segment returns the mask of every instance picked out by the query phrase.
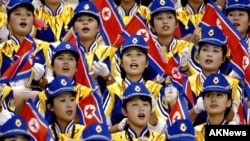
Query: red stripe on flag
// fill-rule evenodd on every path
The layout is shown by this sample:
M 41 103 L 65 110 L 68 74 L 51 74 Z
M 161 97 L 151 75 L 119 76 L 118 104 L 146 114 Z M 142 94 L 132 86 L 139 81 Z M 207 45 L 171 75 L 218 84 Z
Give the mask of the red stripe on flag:
M 123 21 L 119 20 L 119 17 L 117 16 L 120 16 L 114 7 L 114 5 L 113 1 L 109 0 L 98 0 L 94 1 L 94 4 L 96 7 L 100 12 L 100 16 L 102 21 L 102 25 L 104 26 L 104 29 L 106 33 L 109 37 L 110 42 L 112 46 L 117 46 L 117 41 L 120 35 L 120 34 L 123 30 Z
M 39 29 L 39 30 L 43 29 L 46 30 L 47 29 L 47 25 L 40 19 L 36 18 L 34 19 L 34 23 L 33 23 L 35 27 Z
M 87 87 L 92 88 L 92 86 L 89 79 L 91 79 L 88 75 L 88 71 L 86 70 L 88 67 L 86 63 L 84 63 L 84 58 L 86 58 L 82 55 L 86 55 L 82 53 L 79 48 L 77 36 L 74 32 L 72 28 L 71 30 L 69 30 L 67 34 L 63 39 L 63 41 L 69 42 L 73 44 L 75 47 L 79 55 L 78 66 L 77 72 L 75 74 L 76 82 Z
M 94 123 L 103 123 L 103 120 L 102 115 L 100 109 L 101 111 L 99 104 L 102 104 L 97 102 L 99 101 L 95 98 L 95 97 L 93 93 L 90 93 L 89 95 L 81 100 L 80 101 L 78 105 L 80 109 L 83 114 L 84 125 L 87 126 L 88 126 Z
M 28 102 L 27 101 L 23 109 L 20 114 L 25 120 L 28 126 L 28 129 L 32 136 L 38 141 L 45 141 L 48 135 L 48 129 L 49 131 L 48 125 L 44 124 L 40 119 L 36 112 L 32 107 L 32 105 Z

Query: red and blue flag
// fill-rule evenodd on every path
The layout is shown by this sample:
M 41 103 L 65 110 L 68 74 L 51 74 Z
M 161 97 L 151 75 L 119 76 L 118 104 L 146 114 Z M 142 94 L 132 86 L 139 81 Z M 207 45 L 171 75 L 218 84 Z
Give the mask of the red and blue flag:
M 15 57 L 17 58 L 15 62 L 4 72 L 0 79 L 0 83 L 6 83 L 23 79 L 28 78 L 31 74 L 33 64 L 35 48 L 36 48 L 36 45 L 33 39 L 30 35 L 29 35 L 25 37 L 20 46 L 18 51 L 17 52 Z
M 120 34 L 124 29 L 125 26 L 116 8 L 115 7 L 113 0 L 98 0 L 94 1 L 94 4 L 99 11 L 100 11 L 101 23 L 102 27 L 101 34 L 105 41 L 106 45 L 109 45 L 117 47 L 119 46 L 118 41 Z
M 44 118 L 40 115 L 39 114 L 35 106 L 32 101 L 32 99 L 28 99 L 22 110 L 20 115 L 24 118 L 28 126 L 28 130 L 32 137 L 33 137 L 34 141 L 54 141 L 53 137 L 48 124 Z

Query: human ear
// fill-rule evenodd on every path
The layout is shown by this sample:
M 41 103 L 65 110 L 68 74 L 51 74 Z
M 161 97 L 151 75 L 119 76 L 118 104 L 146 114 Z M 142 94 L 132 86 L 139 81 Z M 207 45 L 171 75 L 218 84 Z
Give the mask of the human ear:
M 53 106 L 51 104 L 47 104 L 47 109 L 48 107 L 49 111 L 53 112 L 54 110 Z
M 125 116 L 123 117 L 127 117 L 127 110 L 124 108 L 122 108 L 122 114 Z

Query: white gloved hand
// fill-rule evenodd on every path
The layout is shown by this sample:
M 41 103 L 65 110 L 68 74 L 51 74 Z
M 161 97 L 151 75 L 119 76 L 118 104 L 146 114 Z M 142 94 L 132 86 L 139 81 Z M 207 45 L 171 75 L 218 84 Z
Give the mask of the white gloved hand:
M 230 72 L 229 76 L 233 78 L 240 79 L 241 79 L 239 75 L 234 71 Z
M 152 108 L 151 113 L 155 111 L 155 108 L 157 103 L 156 99 L 152 96 L 151 95 Z
M 166 100 L 167 100 L 169 106 L 172 107 L 176 101 L 179 93 L 177 89 L 177 88 L 172 85 L 168 85 L 170 86 L 166 86 L 164 90 Z
M 149 129 L 151 129 L 152 130 L 160 133 L 166 130 L 167 127 L 166 122 L 166 121 L 160 118 L 158 118 L 158 121 L 156 125 L 154 126 L 149 123 L 148 124 Z
M 124 130 L 125 127 L 127 123 L 128 118 L 127 120 L 127 118 L 123 118 L 123 119 L 118 125 L 118 130 L 120 131 Z
M 205 110 L 204 107 L 203 102 L 203 98 L 201 97 L 200 96 L 197 100 L 197 102 L 195 106 L 194 107 L 194 111 L 197 115 L 198 114 L 203 111 Z
M 7 110 L 2 107 L 3 108 L 1 112 L 0 113 L 0 126 L 1 126 L 6 122 L 12 117 L 12 114 Z
M 108 75 L 110 72 L 107 65 L 106 64 L 102 62 L 98 62 L 94 61 L 92 67 L 94 71 L 94 75 L 95 74 L 102 77 L 108 76 Z
M 1 99 L 2 93 L 4 88 L 6 88 L 4 87 L 8 85 L 4 83 L 3 83 L 1 84 L 0 85 L 0 101 Z M 1 103 L 0 102 L 0 104 L 1 104 Z
M 43 5 L 40 0 L 32 0 L 32 4 L 35 8 L 39 8 L 40 6 L 44 6 Z
M 182 67 L 186 67 L 191 56 L 191 52 L 189 47 L 185 47 L 182 51 L 182 54 L 180 60 L 180 66 Z
M 34 80 L 37 81 L 40 79 L 41 79 L 45 72 L 45 69 L 43 65 L 38 63 L 35 63 L 33 67 L 33 70 L 35 74 L 34 76 Z
M 161 83 L 163 83 L 165 81 L 165 77 L 164 79 L 163 75 L 160 75 L 158 73 L 155 79 L 156 79 L 156 82 Z
M 4 41 L 8 40 L 9 32 L 9 30 L 4 26 L 0 28 L 0 43 L 4 42 Z

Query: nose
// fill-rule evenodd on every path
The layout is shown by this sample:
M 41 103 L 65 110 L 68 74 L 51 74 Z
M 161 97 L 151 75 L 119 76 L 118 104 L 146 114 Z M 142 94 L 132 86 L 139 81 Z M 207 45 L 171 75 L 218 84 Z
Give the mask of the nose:
M 167 21 L 167 18 L 163 18 L 163 23 L 167 23 L 168 19 Z
M 216 95 L 211 95 L 211 101 L 215 101 L 216 99 Z
M 26 15 L 25 14 L 21 14 L 21 19 L 24 20 L 26 19 Z
M 87 20 L 83 20 L 83 25 L 87 25 L 88 21 L 87 23 Z
M 139 111 L 144 111 L 144 106 L 143 105 L 139 105 Z
M 70 107 L 68 108 L 72 107 L 72 101 L 71 100 L 67 100 L 67 104 L 66 102 L 67 106 L 68 107 Z
M 69 61 L 70 60 L 66 58 L 62 61 L 67 64 L 68 64 Z
M 212 52 L 210 51 L 208 51 L 206 55 L 206 56 L 211 57 L 212 56 Z

